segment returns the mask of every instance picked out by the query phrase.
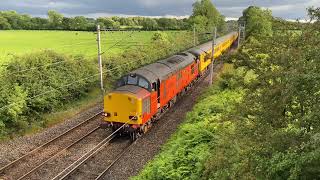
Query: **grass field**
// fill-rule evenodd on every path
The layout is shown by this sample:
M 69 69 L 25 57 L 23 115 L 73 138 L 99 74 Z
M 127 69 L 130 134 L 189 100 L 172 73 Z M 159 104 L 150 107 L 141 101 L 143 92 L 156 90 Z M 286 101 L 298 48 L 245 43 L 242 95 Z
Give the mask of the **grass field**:
M 96 57 L 97 51 L 96 34 L 92 32 L 59 31 L 28 31 L 22 30 L 20 31 L 0 31 L 0 65 L 6 62 L 14 55 L 18 55 L 43 49 L 51 49 L 60 52 L 68 54 L 83 54 L 87 56 Z M 101 37 L 102 52 L 106 52 L 110 55 L 119 53 L 123 51 L 124 49 L 129 48 L 136 44 L 141 45 L 148 45 L 154 32 L 150 31 L 136 31 L 134 32 L 102 32 Z M 172 31 L 168 31 L 169 36 L 173 36 L 176 32 Z M 122 41 L 115 46 L 112 45 L 120 41 Z M 109 48 L 114 47 L 111 49 Z

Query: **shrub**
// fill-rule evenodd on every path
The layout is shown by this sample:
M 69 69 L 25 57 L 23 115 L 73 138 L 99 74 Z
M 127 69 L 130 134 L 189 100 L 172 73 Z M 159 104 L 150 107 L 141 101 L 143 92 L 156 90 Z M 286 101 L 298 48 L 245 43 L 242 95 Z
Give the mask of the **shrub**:
M 1 107 L 0 116 L 2 120 L 2 126 L 14 130 L 14 129 L 21 130 L 26 129 L 31 121 L 39 121 L 39 117 L 41 120 L 41 114 L 51 112 L 57 109 L 62 105 L 83 96 L 93 85 L 98 80 L 94 76 L 96 73 L 96 69 L 93 62 L 87 60 L 81 56 L 74 56 L 76 57 L 67 56 L 46 50 L 46 51 L 37 52 L 15 57 L 2 72 L 2 78 L 0 92 L 0 100 Z

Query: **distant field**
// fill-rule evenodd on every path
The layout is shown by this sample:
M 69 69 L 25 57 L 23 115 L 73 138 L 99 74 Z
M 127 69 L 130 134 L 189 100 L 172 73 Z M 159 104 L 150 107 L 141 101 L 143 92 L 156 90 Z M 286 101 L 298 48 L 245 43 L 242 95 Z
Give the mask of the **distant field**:
M 83 54 L 87 56 L 94 57 L 97 53 L 96 33 L 90 32 L 61 31 L 23 31 L 0 31 L 0 63 L 2 64 L 8 60 L 11 56 L 15 54 L 17 55 L 39 50 L 44 49 L 51 49 L 60 52 L 68 54 Z M 120 43 L 107 52 L 109 54 L 116 54 L 122 51 L 127 48 L 132 47 L 133 44 L 140 44 L 145 45 L 149 43 L 154 32 L 148 31 L 135 31 L 134 33 L 130 32 L 102 32 L 101 38 L 102 46 L 102 52 L 106 51 L 106 50 L 111 48 L 115 43 L 124 39 L 124 42 Z M 178 32 L 169 31 L 168 33 L 170 36 Z

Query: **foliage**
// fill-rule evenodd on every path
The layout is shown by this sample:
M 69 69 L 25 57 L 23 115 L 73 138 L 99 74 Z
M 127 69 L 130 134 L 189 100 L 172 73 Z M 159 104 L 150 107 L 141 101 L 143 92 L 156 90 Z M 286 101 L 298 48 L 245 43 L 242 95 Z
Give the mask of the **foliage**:
M 63 15 L 55 11 L 51 10 L 48 11 L 48 16 L 49 26 L 51 29 L 55 29 L 55 28 L 59 29 L 63 26 L 60 25 L 62 25 Z
M 95 82 L 95 78 L 86 78 L 90 75 L 92 76 L 95 72 L 93 61 L 87 61 L 81 56 L 70 57 L 58 54 L 52 51 L 44 51 L 40 52 L 34 53 L 16 57 L 9 63 L 1 73 L 1 84 L 0 95 L 1 93 L 0 118 L 8 132 L 17 129 L 25 129 L 32 121 L 41 121 L 40 114 L 47 112 L 52 112 L 63 104 L 74 100 L 84 95 Z M 54 66 L 50 64 L 62 63 Z M 74 82 L 80 79 L 84 79 L 80 81 Z
M 6 30 L 11 29 L 11 25 L 9 23 L 7 19 L 1 16 L 0 17 L 0 29 Z
M 247 92 L 242 101 L 237 107 L 236 111 L 226 117 L 233 122 L 235 128 L 224 132 L 225 136 L 211 152 L 211 158 L 207 161 L 205 178 L 220 179 L 309 179 L 318 179 L 320 171 L 319 116 L 320 103 L 319 98 L 319 55 L 319 33 L 313 30 L 317 24 L 308 24 L 303 29 L 301 34 L 292 33 L 290 28 L 288 32 L 273 32 L 273 37 L 263 37 L 258 35 L 241 48 L 239 54 L 233 59 L 237 67 L 253 71 L 257 75 L 249 85 L 245 86 Z
M 219 32 L 222 32 L 225 27 L 225 23 L 224 18 L 215 7 L 210 0 L 200 0 L 202 1 L 197 0 L 193 5 L 193 13 L 189 19 L 189 23 L 192 27 L 194 24 L 198 32 L 211 32 L 214 26 L 217 27 Z
M 246 32 L 247 36 L 268 36 L 272 35 L 272 21 L 273 17 L 272 16 L 272 12 L 269 10 L 264 10 L 259 7 L 253 6 L 251 6 L 249 7 L 243 11 L 243 15 L 240 19 L 241 23 L 242 22 L 244 21 L 246 25 Z
M 135 179 L 318 179 L 320 172 L 320 110 L 320 69 L 320 45 L 319 22 L 303 25 L 300 33 L 292 32 L 292 28 L 285 31 L 274 31 L 269 34 L 264 31 L 252 33 L 249 38 L 236 54 L 228 57 L 235 64 L 235 70 L 228 71 L 221 75 L 219 81 L 207 91 L 192 112 L 188 113 L 186 120 L 163 148 L 161 153 L 153 160 L 145 168 Z M 309 12 L 314 20 L 319 19 L 319 9 L 313 7 Z M 254 7 L 253 12 L 260 11 Z M 281 28 L 274 25 L 274 29 Z
M 146 18 L 142 23 L 143 28 L 147 30 L 157 30 L 159 27 L 159 25 L 156 20 L 152 19 Z
M 308 9 L 308 14 L 309 16 L 311 21 L 314 20 L 318 22 L 320 21 L 320 7 L 314 8 L 316 7 L 312 7 Z

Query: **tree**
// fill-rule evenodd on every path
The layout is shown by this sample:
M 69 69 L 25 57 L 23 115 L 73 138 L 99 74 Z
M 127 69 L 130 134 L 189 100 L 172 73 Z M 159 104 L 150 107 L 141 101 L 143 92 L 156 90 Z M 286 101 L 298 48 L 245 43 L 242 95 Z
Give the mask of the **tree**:
M 103 18 L 101 17 L 97 19 L 97 24 L 98 24 L 103 27 L 105 28 L 112 29 L 119 29 L 120 27 L 120 23 L 118 22 L 113 21 L 111 18 Z
M 65 30 L 71 30 L 72 28 L 71 29 L 72 19 L 67 17 L 63 17 L 62 22 L 62 28 Z
M 86 30 L 88 26 L 88 23 L 86 18 L 82 16 L 78 16 L 76 17 L 71 19 L 70 28 L 70 29 L 75 30 Z
M 35 17 L 31 19 L 32 26 L 31 29 L 37 30 L 41 30 L 48 29 L 49 23 L 48 19 L 37 17 Z
M 145 18 L 142 24 L 143 28 L 143 29 L 148 30 L 154 30 L 158 29 L 158 24 L 156 20 L 154 19 L 149 18 Z
M 158 23 L 160 29 L 165 30 L 174 30 L 178 29 L 178 26 L 177 19 L 163 18 L 159 18 L 161 19 L 157 19 L 157 23 Z
M 224 18 L 218 11 L 215 7 L 210 0 L 203 0 L 199 1 L 196 1 L 193 5 L 193 13 L 190 18 L 189 21 L 191 26 L 195 25 L 198 30 L 198 31 L 202 31 L 206 30 L 207 31 L 212 31 L 213 26 L 216 26 L 219 30 L 222 29 L 221 26 L 224 26 Z
M 3 11 L 2 13 L 1 11 L 1 16 L 7 19 L 8 23 L 10 24 L 12 29 L 22 29 L 22 27 L 20 23 L 21 23 L 23 22 L 19 19 L 21 18 L 19 14 L 16 13 L 18 12 L 12 11 Z
M 62 29 L 62 25 L 63 15 L 53 10 L 49 10 L 48 13 L 49 20 L 50 26 L 53 29 Z
M 311 20 L 316 20 L 319 24 L 320 18 L 320 7 L 314 8 L 316 7 L 312 7 L 308 9 L 308 14 Z
M 246 32 L 247 36 L 268 36 L 272 35 L 272 21 L 273 17 L 272 16 L 272 12 L 269 10 L 263 10 L 259 7 L 251 6 L 250 7 L 246 9 L 243 11 L 243 15 L 240 19 L 240 21 L 244 21 L 246 24 Z
M 3 30 L 7 30 L 11 29 L 11 25 L 9 24 L 8 20 L 0 15 L 0 29 Z

